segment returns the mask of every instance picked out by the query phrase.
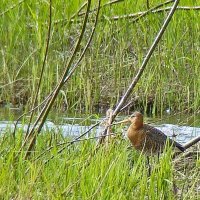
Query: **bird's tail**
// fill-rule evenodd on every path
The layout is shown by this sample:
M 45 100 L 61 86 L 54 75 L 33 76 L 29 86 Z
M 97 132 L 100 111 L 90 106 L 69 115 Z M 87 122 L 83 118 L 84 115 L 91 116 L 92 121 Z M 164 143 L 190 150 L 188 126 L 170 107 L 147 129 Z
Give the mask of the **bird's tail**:
M 186 150 L 185 147 L 184 147 L 180 144 L 179 143 L 174 141 L 174 145 L 181 151 L 184 152 Z

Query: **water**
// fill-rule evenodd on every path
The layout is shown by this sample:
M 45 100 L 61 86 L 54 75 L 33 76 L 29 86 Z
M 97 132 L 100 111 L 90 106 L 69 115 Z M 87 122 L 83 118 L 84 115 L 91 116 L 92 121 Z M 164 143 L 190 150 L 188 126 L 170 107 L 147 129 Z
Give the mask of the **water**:
M 145 120 L 154 126 L 162 131 L 170 137 L 176 136 L 176 141 L 177 141 L 183 144 L 187 142 L 193 138 L 200 135 L 200 127 L 196 124 L 200 124 L 200 117 L 194 117 L 183 115 L 185 116 L 177 116 L 173 117 L 171 116 L 167 116 L 161 120 L 157 118 L 145 118 Z M 77 117 L 75 118 L 71 117 L 67 117 L 63 115 L 59 115 L 58 119 L 47 120 L 43 128 L 43 131 L 48 131 L 61 132 L 65 136 L 74 136 L 72 137 L 78 136 L 88 130 L 92 126 L 96 123 L 101 121 L 104 117 L 96 119 L 95 118 Z M 5 109 L 0 109 L 0 133 L 4 133 L 8 131 L 12 131 L 14 128 L 15 119 L 21 114 L 20 110 L 10 110 L 3 108 Z M 93 129 L 92 133 L 96 135 L 100 135 L 104 129 L 104 125 L 99 125 Z M 25 132 L 27 128 L 27 125 L 22 125 L 20 122 L 16 127 L 21 129 Z M 123 130 L 124 136 L 128 126 L 123 126 Z M 125 119 L 123 116 L 117 119 L 118 120 Z M 87 121 L 87 125 L 85 125 L 86 123 Z

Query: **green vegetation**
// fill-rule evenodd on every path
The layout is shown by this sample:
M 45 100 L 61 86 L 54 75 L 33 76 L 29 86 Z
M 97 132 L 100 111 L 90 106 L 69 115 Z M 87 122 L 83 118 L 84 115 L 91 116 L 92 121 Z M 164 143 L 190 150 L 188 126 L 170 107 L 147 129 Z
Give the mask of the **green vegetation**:
M 200 177 L 199 169 L 200 165 L 199 160 L 191 161 L 189 163 L 186 157 L 178 163 L 172 162 L 171 155 L 171 148 L 160 157 L 159 162 L 157 157 L 151 158 L 151 175 L 148 177 L 148 169 L 145 157 L 141 155 L 133 149 L 128 148 L 129 142 L 118 137 L 112 139 L 108 146 L 101 146 L 95 153 L 96 143 L 95 141 L 88 140 L 76 143 L 68 147 L 61 153 L 57 152 L 64 146 L 59 144 L 69 141 L 69 138 L 64 138 L 60 135 L 55 133 L 43 134 L 38 137 L 36 148 L 28 160 L 23 159 L 23 152 L 18 155 L 18 151 L 21 144 L 20 132 L 17 133 L 18 137 L 15 141 L 15 147 L 12 137 L 7 134 L 1 137 L 0 182 L 0 198 L 3 199 L 60 199 L 114 199 L 112 200 L 121 199 L 127 200 L 142 199 L 169 199 L 177 199 L 177 196 L 183 199 L 198 199 L 197 195 Z M 193 167 L 188 168 L 188 164 L 193 164 Z M 176 187 L 177 195 L 173 192 Z M 47 150 L 51 145 L 52 149 L 48 151 Z M 53 155 L 54 159 L 50 159 Z
M 71 139 L 54 132 L 42 132 L 37 138 L 35 148 L 28 159 L 24 159 L 27 146 L 21 150 L 24 135 L 23 131 L 18 129 L 15 140 L 9 132 L 0 135 L 0 199 L 100 199 L 178 199 L 197 199 L 199 191 L 200 169 L 199 153 L 187 158 L 182 158 L 177 161 L 172 160 L 172 152 L 170 148 L 159 158 L 151 157 L 151 175 L 148 177 L 148 168 L 145 156 L 128 147 L 129 143 L 120 136 L 113 138 L 108 145 L 103 145 L 98 148 L 95 140 L 87 140 L 68 145 Z M 114 21 L 113 16 L 122 16 L 147 10 L 146 0 L 137 1 L 127 0 L 102 7 L 97 27 L 92 41 L 79 67 L 61 91 L 54 105 L 59 110 L 65 110 L 79 116 L 81 112 L 91 113 L 102 108 L 107 108 L 117 103 L 136 74 L 148 49 L 154 40 L 156 35 L 167 15 L 167 11 L 155 13 L 150 13 L 136 21 L 132 18 L 123 17 Z M 194 112 L 200 108 L 200 56 L 199 52 L 200 30 L 199 22 L 200 14 L 198 10 L 178 10 L 175 14 L 141 78 L 131 96 L 137 100 L 133 106 L 148 110 L 150 105 L 153 113 L 161 113 L 168 108 L 177 111 L 185 110 Z M 39 80 L 45 53 L 49 19 L 49 1 L 15 0 L 2 0 L 0 10 L 0 105 L 12 103 L 16 107 L 22 104 L 30 108 L 33 102 Z M 43 101 L 46 96 L 53 90 L 61 75 L 64 67 L 78 39 L 82 25 L 83 17 L 75 15 L 83 4 L 84 0 L 64 0 L 60 1 L 52 1 L 52 25 L 49 50 L 37 104 Z M 76 56 L 76 60 L 85 46 L 93 26 L 95 13 L 91 12 L 80 50 Z M 198 1 L 183 0 L 180 6 L 197 6 Z M 159 4 L 159 0 L 154 0 L 149 2 L 151 8 Z M 97 1 L 92 0 L 92 9 L 96 8 Z M 27 123 L 26 119 L 22 119 L 21 123 Z M 84 124 L 91 117 L 86 117 Z M 107 1 L 102 1 L 103 6 Z M 65 147 L 61 153 L 60 150 Z
M 167 12 L 149 14 L 134 23 L 132 19 L 111 20 L 112 16 L 120 16 L 147 10 L 146 5 L 146 1 L 138 1 L 126 0 L 126 1 L 103 7 L 100 12 L 100 19 L 92 42 L 79 67 L 68 83 L 63 89 L 55 105 L 57 108 L 65 108 L 72 111 L 77 110 L 90 112 L 101 107 L 108 107 L 115 104 L 123 94 L 129 84 L 139 68 L 145 54 L 153 41 L 163 22 L 166 17 Z M 200 81 L 199 77 L 200 69 L 200 56 L 199 51 L 200 31 L 199 22 L 200 14 L 198 10 L 177 10 L 161 41 L 149 62 L 147 68 L 131 96 L 140 96 L 136 105 L 147 110 L 148 102 L 152 103 L 153 111 L 161 113 L 167 108 L 171 108 L 172 110 L 181 111 L 186 109 L 195 111 L 199 108 L 200 102 Z M 14 104 L 24 104 L 29 105 L 33 100 L 44 57 L 47 36 L 49 13 L 49 5 L 48 1 L 34 1 L 30 0 L 18 1 L 19 0 L 11 1 L 4 0 L 1 2 L 0 15 L 0 64 L 1 68 L 0 75 L 0 102 L 11 102 Z M 62 1 L 53 1 L 52 19 L 53 21 L 51 33 L 50 46 L 42 85 L 39 96 L 39 101 L 42 101 L 46 95 L 50 92 L 57 82 L 60 76 L 65 63 L 69 57 L 80 32 L 82 17 L 76 17 L 72 23 L 69 23 L 69 19 L 76 13 L 84 1 L 74 1 L 64 0 Z M 92 13 L 90 20 L 87 29 L 82 46 L 83 48 L 86 43 L 88 34 L 91 32 L 94 16 Z M 194 6 L 198 5 L 198 1 L 183 0 L 179 6 Z M 160 2 L 159 0 L 150 1 L 150 7 L 157 6 Z M 93 8 L 96 7 L 97 1 L 93 1 Z M 103 4 L 108 1 L 102 1 Z

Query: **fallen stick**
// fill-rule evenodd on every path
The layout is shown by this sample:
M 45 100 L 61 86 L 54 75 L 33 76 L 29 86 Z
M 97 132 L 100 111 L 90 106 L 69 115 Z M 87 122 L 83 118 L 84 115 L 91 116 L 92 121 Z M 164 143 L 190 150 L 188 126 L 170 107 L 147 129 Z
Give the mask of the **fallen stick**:
M 184 148 L 187 149 L 189 148 L 200 141 L 200 136 L 198 136 L 194 138 L 190 140 L 190 141 L 183 145 Z

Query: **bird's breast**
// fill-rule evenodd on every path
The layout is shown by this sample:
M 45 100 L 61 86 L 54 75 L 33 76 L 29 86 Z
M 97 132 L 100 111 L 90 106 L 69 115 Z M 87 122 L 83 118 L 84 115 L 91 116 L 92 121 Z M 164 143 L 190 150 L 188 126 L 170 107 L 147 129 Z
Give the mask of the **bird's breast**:
M 145 153 L 155 153 L 160 151 L 163 149 L 165 141 L 165 139 L 163 135 L 158 131 L 154 131 L 156 130 L 148 127 L 150 126 L 144 126 L 140 128 L 136 129 L 135 128 L 130 126 L 127 132 L 127 135 L 128 137 L 135 149 L 142 151 Z M 160 133 L 160 135 L 158 134 Z M 153 134 L 153 138 L 152 136 Z M 159 138 L 160 137 L 160 140 Z
M 146 134 L 141 130 L 143 129 L 134 129 L 131 127 L 130 126 L 127 132 L 127 135 L 132 144 L 136 149 L 141 150 L 142 150 L 143 146 L 146 136 Z

